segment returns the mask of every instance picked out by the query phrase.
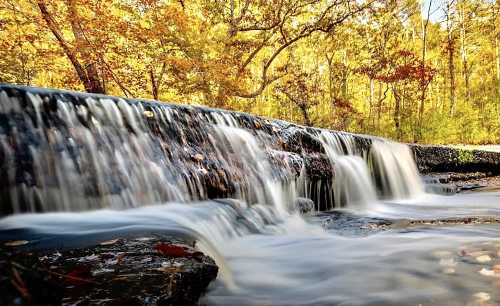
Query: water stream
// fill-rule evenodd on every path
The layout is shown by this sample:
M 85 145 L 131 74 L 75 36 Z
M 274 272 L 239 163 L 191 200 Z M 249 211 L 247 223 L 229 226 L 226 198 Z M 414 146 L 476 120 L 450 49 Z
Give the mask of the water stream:
M 50 99 L 42 93 L 29 92 L 22 98 L 7 89 L 0 91 L 0 135 L 3 189 L 2 211 L 7 213 L 0 221 L 0 241 L 25 238 L 35 245 L 58 248 L 83 246 L 114 237 L 144 233 L 172 233 L 193 237 L 200 241 L 200 247 L 214 258 L 221 269 L 220 275 L 201 302 L 205 305 L 460 305 L 479 302 L 500 303 L 500 285 L 495 276 L 480 271 L 491 271 L 494 264 L 500 264 L 500 226 L 494 222 L 474 224 L 460 221 L 469 218 L 500 218 L 500 192 L 478 193 L 444 196 L 425 193 L 412 156 L 405 145 L 373 137 L 368 151 L 357 144 L 354 134 L 320 131 L 310 136 L 320 142 L 333 168 L 333 173 L 326 192 L 332 193 L 331 211 L 301 216 L 295 208 L 296 198 L 309 196 L 298 186 L 311 180 L 302 162 L 297 175 L 294 165 L 297 156 L 276 150 L 269 135 L 253 131 L 233 113 L 137 103 L 92 96 L 76 97 L 69 93 L 53 94 Z M 492 255 L 488 262 L 476 262 L 473 252 Z M 451 219 L 459 221 L 434 225 L 424 220 Z M 282 164 L 276 168 L 276 155 Z

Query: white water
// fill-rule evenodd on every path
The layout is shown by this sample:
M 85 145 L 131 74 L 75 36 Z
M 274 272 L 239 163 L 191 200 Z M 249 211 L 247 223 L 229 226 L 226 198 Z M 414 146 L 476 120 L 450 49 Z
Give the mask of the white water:
M 410 150 L 406 145 L 384 140 L 374 140 L 371 149 L 369 159 L 374 179 L 379 181 L 381 184 L 380 194 L 387 198 L 394 198 L 398 199 L 416 197 L 423 194 L 423 186 Z
M 242 129 L 221 125 L 215 127 L 216 137 L 214 141 L 214 145 L 217 149 L 218 159 L 229 161 L 227 167 L 235 167 L 234 163 L 239 163 L 244 167 L 246 189 L 242 186 L 235 195 L 236 197 L 244 200 L 250 204 L 268 204 L 275 208 L 279 214 L 284 215 L 290 210 L 289 204 L 294 202 L 297 196 L 294 183 L 291 179 L 282 181 L 273 175 L 273 171 L 264 152 L 253 135 Z
M 1 230 L 28 229 L 35 231 L 43 243 L 50 245 L 50 241 L 60 244 L 67 240 L 80 241 L 89 236 L 100 241 L 112 238 L 105 235 L 122 236 L 128 232 L 183 233 L 197 237 L 203 251 L 215 258 L 221 270 L 218 281 L 212 286 L 201 304 L 212 305 L 408 305 L 429 304 L 432 300 L 434 305 L 462 305 L 473 298 L 477 292 L 486 292 L 494 298 L 499 298 L 495 287 L 490 286 L 489 279 L 476 273 L 486 265 L 469 267 L 456 256 L 465 245 L 487 242 L 500 244 L 498 225 L 444 227 L 407 230 L 402 228 L 363 237 L 340 236 L 334 231 L 328 231 L 315 224 L 308 223 L 298 215 L 290 215 L 285 218 L 276 218 L 276 214 L 270 206 L 255 205 L 247 208 L 243 203 L 230 205 L 213 202 L 159 205 L 121 211 L 100 210 L 95 212 L 18 215 L 3 219 L 0 223 Z M 389 218 L 414 217 L 493 215 L 500 217 L 498 205 L 499 193 L 450 197 L 428 196 L 419 201 L 384 203 L 372 215 Z M 439 252 L 449 254 L 456 262 L 457 273 L 449 275 L 442 272 L 446 267 L 441 264 L 452 260 L 436 257 Z
M 356 155 L 356 147 L 352 135 L 345 133 L 334 133 L 326 131 L 322 131 L 319 138 L 323 145 L 333 168 L 334 175 L 332 185 L 334 202 L 337 207 L 361 208 L 365 208 L 376 202 L 376 195 L 373 182 L 372 181 L 365 160 L 360 156 Z
M 410 149 L 407 145 L 379 138 L 373 138 L 370 150 L 367 155 L 357 151 L 353 135 L 347 133 L 322 131 L 319 137 L 334 169 L 333 192 L 336 205 L 343 207 L 366 207 L 377 201 L 376 189 L 381 198 L 390 199 L 405 199 L 418 197 L 423 194 L 424 188 Z

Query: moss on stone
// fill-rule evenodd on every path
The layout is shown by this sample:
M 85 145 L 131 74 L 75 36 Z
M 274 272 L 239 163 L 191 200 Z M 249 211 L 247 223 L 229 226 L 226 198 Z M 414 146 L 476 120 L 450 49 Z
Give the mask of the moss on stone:
M 473 151 L 462 149 L 457 149 L 457 160 L 459 164 L 464 164 L 472 162 L 474 160 L 474 156 L 472 152 Z

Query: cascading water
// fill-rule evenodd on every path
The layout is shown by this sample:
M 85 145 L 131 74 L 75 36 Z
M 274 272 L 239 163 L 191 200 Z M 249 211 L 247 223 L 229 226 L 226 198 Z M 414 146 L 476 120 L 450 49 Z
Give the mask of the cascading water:
M 398 199 L 418 196 L 423 193 L 423 186 L 410 150 L 406 145 L 378 139 L 373 142 L 370 153 L 369 161 L 374 179 L 379 187 L 380 195 L 387 198 L 394 198 Z
M 275 177 L 274 172 L 271 167 L 264 152 L 260 148 L 255 137 L 245 130 L 238 128 L 223 126 L 215 126 L 216 136 L 214 143 L 214 147 L 219 147 L 218 155 L 221 160 L 235 161 L 232 163 L 227 166 L 234 167 L 234 162 L 238 162 L 243 165 L 245 176 L 245 183 L 235 196 L 245 200 L 249 203 L 270 204 L 281 214 L 286 214 L 289 210 L 289 204 L 295 202 L 296 196 L 294 182 L 290 179 L 280 179 L 280 177 Z M 285 172 L 290 172 L 285 169 Z
M 356 149 L 354 140 L 350 134 L 344 133 L 335 133 L 322 131 L 319 137 L 327 154 L 333 169 L 334 176 L 332 188 L 334 203 L 338 206 L 342 206 L 352 208 L 365 206 L 376 201 L 375 191 L 373 187 L 365 161 L 359 156 L 355 155 Z M 332 209 L 335 206 L 331 205 Z
M 209 305 L 302 305 L 317 304 L 416 305 L 430 300 L 449 302 L 469 296 L 484 285 L 477 279 L 464 289 L 442 276 L 429 255 L 429 250 L 452 249 L 474 240 L 497 239 L 498 229 L 463 228 L 441 232 L 418 232 L 395 227 L 389 231 L 361 238 L 342 235 L 331 229 L 318 226 L 329 214 L 304 218 L 291 210 L 297 197 L 309 196 L 310 191 L 295 190 L 300 180 L 333 180 L 333 202 L 325 205 L 328 209 L 344 206 L 350 210 L 371 213 L 365 218 L 386 218 L 397 223 L 403 218 L 441 218 L 487 214 L 500 215 L 495 205 L 496 195 L 481 197 L 482 205 L 476 205 L 474 197 L 451 200 L 462 209 L 449 210 L 437 196 L 408 201 L 384 202 L 386 198 L 413 197 L 423 191 L 411 154 L 405 145 L 339 132 L 318 131 L 299 133 L 302 128 L 241 114 L 201 108 L 166 105 L 144 101 L 133 101 L 101 96 L 0 85 L 0 192 L 2 199 L 0 210 L 4 215 L 21 212 L 46 212 L 33 214 L 14 214 L 0 219 L 0 240 L 14 239 L 38 239 L 49 246 L 76 246 L 83 241 L 108 239 L 110 235 L 120 236 L 133 232 L 162 232 L 187 234 L 199 240 L 204 251 L 214 257 L 222 272 L 220 278 L 201 303 Z M 317 135 L 333 169 L 329 178 L 323 175 L 322 153 L 311 134 Z M 369 211 L 379 192 L 382 209 Z M 365 145 L 359 145 L 359 137 L 366 140 Z M 303 138 L 311 141 L 306 147 Z

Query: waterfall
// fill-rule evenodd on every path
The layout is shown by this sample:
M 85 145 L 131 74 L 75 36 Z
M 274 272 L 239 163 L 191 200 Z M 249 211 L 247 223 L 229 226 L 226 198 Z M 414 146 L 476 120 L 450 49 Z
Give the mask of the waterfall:
M 327 209 L 338 207 L 359 208 L 376 201 L 376 190 L 381 197 L 410 197 L 422 191 L 413 159 L 405 145 L 348 133 L 305 128 L 244 114 L 200 107 L 184 106 L 79 93 L 2 85 L 0 90 L 0 194 L 3 199 L 0 214 L 25 212 L 80 211 L 108 208 L 122 209 L 167 202 L 189 203 L 193 201 L 220 198 L 237 198 L 249 204 L 270 205 L 281 214 L 291 210 L 297 197 L 314 198 L 318 208 Z M 327 162 L 323 162 L 321 148 L 326 152 Z
M 351 208 L 362 207 L 377 201 L 377 194 L 382 198 L 404 199 L 417 196 L 423 192 L 423 186 L 411 152 L 407 145 L 373 137 L 369 152 L 362 152 L 358 150 L 352 134 L 341 132 L 320 131 L 319 138 L 332 165 L 333 169 L 332 190 L 334 203 L 329 206 L 334 207 L 347 207 Z
M 394 198 L 399 199 L 413 197 L 423 193 L 424 188 L 418 173 L 411 151 L 407 145 L 397 143 L 386 140 L 376 139 L 372 145 L 369 156 L 369 161 L 373 177 L 377 185 L 379 193 L 383 198 Z
M 141 104 L 132 105 L 122 100 L 115 101 L 110 99 L 86 97 L 85 104 L 67 102 L 68 96 L 62 96 L 56 100 L 50 101 L 35 94 L 27 93 L 24 101 L 15 96 L 9 97 L 3 90 L 0 95 L 2 130 L 0 141 L 2 152 L 2 165 L 5 175 L 6 185 L 11 187 L 7 192 L 14 212 L 27 211 L 57 211 L 86 210 L 106 207 L 115 208 L 124 208 L 162 201 L 185 201 L 191 198 L 187 182 L 181 181 L 174 165 L 175 160 L 164 153 L 163 143 L 157 139 L 148 127 L 143 114 L 147 112 Z M 166 109 L 162 115 L 168 116 Z
M 246 183 L 240 187 L 236 197 L 243 199 L 248 203 L 271 204 L 281 214 L 285 214 L 289 209 L 288 204 L 294 203 L 296 196 L 295 188 L 292 179 L 281 180 L 280 177 L 276 177 L 266 155 L 253 135 L 243 129 L 226 126 L 216 126 L 214 146 L 219 148 L 218 153 L 219 159 L 230 161 L 229 167 L 234 167 L 236 163 L 240 163 L 244 169 Z
M 366 162 L 362 157 L 355 155 L 356 148 L 353 136 L 347 133 L 322 131 L 319 138 L 332 165 L 334 176 L 332 183 L 334 205 L 352 208 L 365 206 L 376 201 L 376 194 L 368 171 Z

